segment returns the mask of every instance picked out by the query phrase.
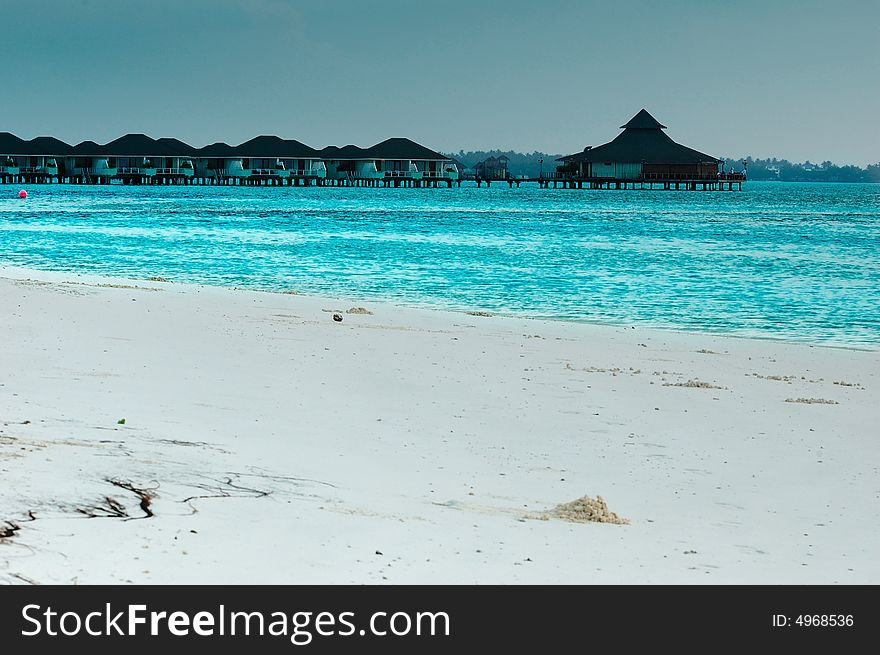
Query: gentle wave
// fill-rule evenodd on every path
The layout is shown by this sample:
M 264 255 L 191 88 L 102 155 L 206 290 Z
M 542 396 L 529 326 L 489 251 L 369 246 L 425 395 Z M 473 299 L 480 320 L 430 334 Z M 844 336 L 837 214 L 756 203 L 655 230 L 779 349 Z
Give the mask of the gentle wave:
M 506 187 L 417 190 L 400 189 L 149 187 L 34 186 L 27 201 L 0 196 L 0 264 L 131 277 L 161 276 L 181 281 L 400 301 L 430 307 L 480 309 L 521 316 L 617 324 L 629 324 L 814 342 L 877 346 L 880 340 L 880 188 L 876 185 L 789 185 L 749 182 L 742 193 L 510 189 Z

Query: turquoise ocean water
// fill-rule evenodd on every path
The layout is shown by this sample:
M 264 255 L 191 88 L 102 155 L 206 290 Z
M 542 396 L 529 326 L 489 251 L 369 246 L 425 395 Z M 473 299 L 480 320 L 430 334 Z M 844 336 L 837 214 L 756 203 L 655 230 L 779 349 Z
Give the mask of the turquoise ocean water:
M 684 192 L 541 190 L 534 186 L 438 189 L 134 187 L 32 186 L 28 200 L 17 199 L 18 187 L 0 187 L 0 265 L 138 278 L 161 276 L 174 281 L 396 301 L 415 305 L 577 321 L 657 327 L 869 347 L 880 346 L 880 185 L 748 183 L 743 192 Z

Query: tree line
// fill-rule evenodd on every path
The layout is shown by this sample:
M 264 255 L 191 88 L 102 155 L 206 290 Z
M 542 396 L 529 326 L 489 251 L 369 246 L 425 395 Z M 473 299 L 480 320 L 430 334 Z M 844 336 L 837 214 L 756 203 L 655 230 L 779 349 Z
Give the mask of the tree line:
M 837 165 L 827 160 L 820 163 L 813 163 L 808 160 L 802 163 L 795 163 L 788 160 L 775 158 L 757 159 L 750 156 L 737 159 L 725 158 L 725 170 L 742 170 L 745 160 L 748 178 L 752 180 L 773 180 L 793 182 L 840 182 L 861 183 L 880 182 L 880 163 L 869 165 L 865 168 L 852 165 Z

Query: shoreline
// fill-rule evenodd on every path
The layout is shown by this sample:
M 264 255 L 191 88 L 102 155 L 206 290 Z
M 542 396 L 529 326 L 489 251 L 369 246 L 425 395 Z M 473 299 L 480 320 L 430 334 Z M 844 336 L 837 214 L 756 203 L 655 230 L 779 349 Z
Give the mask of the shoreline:
M 470 314 L 361 301 L 173 283 L 0 269 L 3 341 L 0 350 L 0 525 L 13 533 L 0 540 L 0 583 L 214 583 L 876 583 L 879 579 L 876 477 L 880 448 L 873 434 L 880 405 L 880 356 L 877 352 L 709 334 Z M 602 498 L 628 525 L 570 522 L 554 509 L 585 496 Z M 371 314 L 346 313 L 362 304 Z
M 559 317 L 511 314 L 486 309 L 488 316 L 481 314 L 484 310 L 477 308 L 455 308 L 438 304 L 411 302 L 369 297 L 325 295 L 294 291 L 284 291 L 267 288 L 255 288 L 183 281 L 155 277 L 137 278 L 104 275 L 0 265 L 0 278 L 92 285 L 110 284 L 129 285 L 175 285 L 179 290 L 194 289 L 213 289 L 251 293 L 261 293 L 286 296 L 291 295 L 326 302 L 344 301 L 354 303 L 378 304 L 410 310 L 526 321 L 544 322 L 590 326 L 601 328 L 636 329 L 660 333 L 680 334 L 798 345 L 810 347 L 871 352 L 880 351 L 880 343 L 835 341 L 831 340 L 819 341 L 758 333 L 737 333 L 643 323 L 638 321 L 626 322 L 613 322 L 571 319 Z

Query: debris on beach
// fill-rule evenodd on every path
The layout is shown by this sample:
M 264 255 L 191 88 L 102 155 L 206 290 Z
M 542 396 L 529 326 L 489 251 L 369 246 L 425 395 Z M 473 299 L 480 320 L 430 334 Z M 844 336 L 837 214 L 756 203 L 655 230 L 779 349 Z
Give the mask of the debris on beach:
M 117 422 L 118 425 L 125 425 L 126 423 L 126 419 L 124 418 L 120 418 Z
M 21 528 L 17 524 L 7 521 L 4 525 L 0 526 L 0 539 L 7 539 L 13 537 L 14 535 Z
M 154 514 L 151 508 L 152 501 L 155 496 L 149 490 L 137 487 L 130 482 L 112 479 L 107 481 L 117 487 L 128 491 L 134 494 L 139 499 L 139 507 L 144 513 L 144 518 L 152 518 Z
M 138 500 L 138 506 L 145 515 L 138 517 L 134 517 L 129 514 L 125 505 L 113 497 L 105 495 L 102 501 L 88 505 L 76 507 L 74 511 L 89 518 L 117 518 L 121 519 L 152 518 L 154 514 L 151 507 L 154 496 L 150 490 L 137 487 L 130 482 L 112 479 L 108 479 L 105 481 L 116 487 L 130 492 L 135 495 Z
M 681 387 L 690 388 L 717 389 L 726 389 L 726 387 L 719 386 L 703 381 L 696 379 L 691 379 L 685 382 L 671 383 L 664 383 L 663 386 Z
M 788 403 L 811 404 L 821 404 L 836 405 L 840 402 L 833 400 L 819 398 L 788 398 L 784 401 Z
M 594 499 L 588 496 L 584 496 L 571 502 L 560 504 L 548 511 L 544 512 L 540 518 L 555 518 L 571 522 L 580 523 L 598 522 L 622 525 L 629 524 L 629 520 L 621 517 L 608 509 L 606 502 L 602 496 L 598 496 Z
M 619 367 L 608 368 L 591 366 L 578 369 L 576 369 L 566 362 L 566 370 L 581 370 L 590 373 L 609 373 L 615 377 L 619 374 L 638 375 L 642 373 L 641 369 L 637 369 L 630 367 L 626 370 Z
M 333 321 L 338 322 L 342 322 L 343 320 L 343 316 L 339 313 L 334 313 L 332 316 Z
M 493 315 L 492 313 L 485 311 L 468 311 L 465 313 L 472 316 L 485 317 L 492 317 Z
M 158 289 L 151 287 L 146 287 L 134 285 L 113 283 L 101 283 L 93 285 L 100 288 L 108 288 L 130 290 L 141 290 L 153 292 L 158 291 Z M 135 300 L 134 298 L 131 300 Z
M 159 276 L 152 276 L 147 278 L 148 281 L 155 282 L 161 282 L 165 283 L 169 282 L 169 279 Z
M 348 314 L 367 315 L 371 315 L 374 313 L 369 310 L 363 307 L 352 307 L 345 312 Z

